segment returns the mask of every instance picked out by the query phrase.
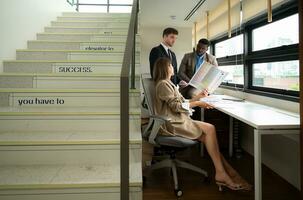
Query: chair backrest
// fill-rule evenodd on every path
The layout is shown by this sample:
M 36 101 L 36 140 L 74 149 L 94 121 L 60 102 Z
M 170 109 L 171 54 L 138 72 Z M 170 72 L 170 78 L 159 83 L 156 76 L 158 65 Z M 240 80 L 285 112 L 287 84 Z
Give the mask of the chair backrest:
M 157 134 L 161 124 L 157 123 L 158 122 L 151 119 L 149 122 L 149 125 L 145 129 L 143 133 L 143 138 L 147 139 L 149 142 L 155 145 L 162 146 L 178 148 L 185 148 L 194 145 L 198 143 L 197 141 L 177 136 L 173 137 L 169 136 L 158 136 Z M 154 108 L 155 86 L 153 79 L 148 77 L 148 78 L 141 76 L 143 89 L 144 91 L 145 99 L 149 112 L 150 116 L 155 116 Z M 152 130 L 149 129 L 152 127 Z
M 142 84 L 144 92 L 145 97 L 145 101 L 146 101 L 150 116 L 151 115 L 155 115 L 154 108 L 154 102 L 155 90 L 155 86 L 154 81 L 150 78 L 142 77 Z

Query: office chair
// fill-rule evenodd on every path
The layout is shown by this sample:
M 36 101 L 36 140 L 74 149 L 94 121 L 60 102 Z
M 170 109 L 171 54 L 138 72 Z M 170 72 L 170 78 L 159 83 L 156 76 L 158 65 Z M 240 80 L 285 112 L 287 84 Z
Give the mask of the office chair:
M 169 158 L 165 159 L 150 166 L 146 169 L 149 173 L 154 170 L 167 167 L 170 168 L 173 176 L 174 186 L 174 191 L 176 196 L 179 197 L 183 196 L 183 191 L 179 188 L 177 174 L 177 167 L 188 169 L 199 173 L 203 175 L 205 181 L 209 181 L 208 173 L 204 170 L 188 163 L 176 159 L 176 154 L 178 151 L 182 151 L 199 143 L 196 141 L 177 136 L 165 136 L 158 134 L 161 125 L 165 123 L 171 121 L 165 116 L 159 116 L 155 115 L 153 103 L 153 99 L 155 95 L 155 88 L 154 81 L 150 78 L 148 78 L 141 76 L 142 80 L 142 84 L 144 91 L 145 98 L 145 102 L 147 105 L 150 117 L 147 127 L 143 131 L 142 137 L 150 143 L 157 147 L 159 147 L 164 154 L 169 155 Z

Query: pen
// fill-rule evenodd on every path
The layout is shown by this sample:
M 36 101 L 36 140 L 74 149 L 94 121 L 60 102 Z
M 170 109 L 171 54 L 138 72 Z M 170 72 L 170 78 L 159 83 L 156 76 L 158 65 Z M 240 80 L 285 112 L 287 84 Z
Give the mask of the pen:
M 228 100 L 238 102 L 243 102 L 245 100 L 243 99 L 236 99 L 226 98 L 222 98 L 222 100 Z

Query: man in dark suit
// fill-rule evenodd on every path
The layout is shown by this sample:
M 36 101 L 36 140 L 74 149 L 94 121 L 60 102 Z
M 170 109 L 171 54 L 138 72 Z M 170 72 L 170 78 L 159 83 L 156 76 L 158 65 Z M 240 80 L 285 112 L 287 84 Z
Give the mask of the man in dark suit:
M 174 76 L 172 76 L 171 80 L 176 86 L 179 82 L 179 80 L 177 72 L 177 62 L 176 58 L 175 53 L 170 50 L 170 49 L 174 44 L 177 38 L 178 32 L 176 29 L 172 28 L 165 28 L 162 35 L 163 39 L 160 45 L 153 48 L 152 49 L 149 56 L 150 68 L 150 73 L 153 78 L 153 71 L 154 65 L 157 60 L 158 59 L 162 57 L 166 57 L 170 59 L 173 67 L 174 69 Z M 154 147 L 154 155 L 162 155 L 161 151 L 158 147 Z
M 174 44 L 177 38 L 178 32 L 176 29 L 172 28 L 165 28 L 163 32 L 163 39 L 160 45 L 153 48 L 152 49 L 149 56 L 150 68 L 150 73 L 153 78 L 153 69 L 154 65 L 158 58 L 165 57 L 169 58 L 171 60 L 173 68 L 174 68 L 174 75 L 171 79 L 174 84 L 177 85 L 179 82 L 179 80 L 177 72 L 177 62 L 175 53 L 170 50 L 170 49 Z

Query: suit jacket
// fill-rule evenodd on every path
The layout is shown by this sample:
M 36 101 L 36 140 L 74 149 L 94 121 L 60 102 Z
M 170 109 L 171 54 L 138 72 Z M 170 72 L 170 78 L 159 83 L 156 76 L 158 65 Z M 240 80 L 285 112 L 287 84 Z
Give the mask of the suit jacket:
M 196 139 L 201 136 L 202 132 L 199 125 L 199 122 L 191 119 L 187 110 L 182 107 L 182 104 L 185 100 L 176 87 L 171 81 L 167 80 L 162 80 L 156 83 L 155 89 L 154 106 L 155 114 L 158 115 L 165 116 L 171 119 L 171 121 L 161 126 L 160 134 L 167 135 L 176 135 L 191 139 Z
M 190 80 L 193 76 L 195 71 L 196 59 L 196 52 L 193 52 L 185 54 L 182 60 L 179 70 L 178 75 L 180 79 L 185 81 L 187 82 L 191 81 Z M 210 63 L 216 66 L 218 66 L 215 56 L 205 53 L 205 61 Z
M 162 45 L 160 44 L 159 46 L 152 48 L 152 49 L 149 56 L 150 68 L 150 72 L 152 78 L 153 76 L 153 69 L 154 65 L 158 58 L 164 57 L 169 58 L 170 58 L 168 54 Z M 177 85 L 179 83 L 179 79 L 177 73 L 177 62 L 175 53 L 171 51 L 172 56 L 172 60 L 171 60 L 173 68 L 174 68 L 174 75 L 171 79 L 174 84 Z

